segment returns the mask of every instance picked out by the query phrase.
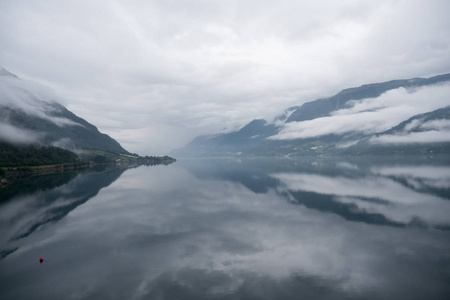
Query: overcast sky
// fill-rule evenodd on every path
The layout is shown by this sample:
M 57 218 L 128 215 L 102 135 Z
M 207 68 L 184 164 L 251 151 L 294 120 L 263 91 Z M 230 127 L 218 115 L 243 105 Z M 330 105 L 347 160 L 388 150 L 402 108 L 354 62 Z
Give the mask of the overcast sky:
M 0 65 L 18 76 L 49 86 L 67 108 L 119 141 L 127 150 L 141 154 L 165 154 L 174 148 L 181 147 L 199 134 L 222 132 L 237 128 L 256 118 L 271 119 L 288 107 L 335 94 L 342 89 L 363 84 L 402 78 L 425 77 L 450 72 L 450 0 L 371 1 L 341 0 L 289 1 L 285 0 L 171 1 L 108 0 L 100 1 L 32 1 L 0 0 Z

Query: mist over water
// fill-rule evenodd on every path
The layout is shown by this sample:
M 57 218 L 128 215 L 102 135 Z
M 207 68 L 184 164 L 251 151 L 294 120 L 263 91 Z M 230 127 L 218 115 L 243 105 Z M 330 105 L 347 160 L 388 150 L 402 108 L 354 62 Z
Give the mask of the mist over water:
M 131 169 L 109 169 L 27 178 L 0 191 L 0 299 L 447 299 L 450 288 L 450 159 L 414 157 L 400 158 L 311 158 L 294 159 L 206 159 L 180 160 L 169 166 L 142 167 Z

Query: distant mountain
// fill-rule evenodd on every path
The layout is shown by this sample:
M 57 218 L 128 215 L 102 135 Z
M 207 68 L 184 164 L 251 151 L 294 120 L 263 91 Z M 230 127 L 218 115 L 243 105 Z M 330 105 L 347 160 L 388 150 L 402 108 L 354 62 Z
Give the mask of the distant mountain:
M 266 138 L 275 134 L 279 131 L 274 124 L 267 124 L 266 120 L 259 119 L 258 120 L 254 120 L 239 130 L 231 133 L 212 136 L 200 136 L 196 138 L 181 151 L 180 151 L 183 155 L 194 156 L 207 156 L 213 153 L 216 156 L 224 156 L 236 154 L 239 154 L 246 151 L 250 151 L 265 141 Z M 175 151 L 175 155 L 178 155 L 177 151 Z
M 5 142 L 13 144 L 28 144 L 51 145 L 74 151 L 79 150 L 98 150 L 116 154 L 122 153 L 129 154 L 118 142 L 109 136 L 100 132 L 96 127 L 68 110 L 62 105 L 46 99 L 40 99 L 33 90 L 32 85 L 4 69 L 0 69 L 0 142 Z
M 403 87 L 404 88 L 415 88 L 423 86 L 436 84 L 441 82 L 450 81 L 450 73 L 429 78 L 416 78 L 404 80 L 396 80 L 380 83 L 362 85 L 360 87 L 345 89 L 330 98 L 320 99 L 310 102 L 305 103 L 296 109 L 287 120 L 286 122 L 296 122 L 315 119 L 316 118 L 327 116 L 334 111 L 347 107 L 349 101 L 378 97 L 387 91 Z
M 449 153 L 450 131 L 448 109 L 450 102 L 450 73 L 428 78 L 417 78 L 362 85 L 360 87 L 345 89 L 331 97 L 319 99 L 289 109 L 273 123 L 269 123 L 264 120 L 254 120 L 239 130 L 230 133 L 197 137 L 185 147 L 173 152 L 178 156 L 283 156 L 335 154 L 355 154 L 424 153 L 431 151 L 442 153 Z M 418 121 L 422 122 L 420 127 Z
M 427 132 L 435 129 L 440 126 L 450 127 L 450 105 L 443 108 L 430 112 L 422 114 L 416 115 L 394 127 L 387 131 L 382 133 L 381 135 L 396 135 L 400 134 L 403 135 L 414 132 Z
M 344 150 L 343 153 L 348 154 L 417 154 L 443 153 L 450 154 L 450 142 L 449 138 L 450 130 L 450 105 L 449 106 L 430 112 L 414 116 L 387 131 L 366 137 L 357 143 Z

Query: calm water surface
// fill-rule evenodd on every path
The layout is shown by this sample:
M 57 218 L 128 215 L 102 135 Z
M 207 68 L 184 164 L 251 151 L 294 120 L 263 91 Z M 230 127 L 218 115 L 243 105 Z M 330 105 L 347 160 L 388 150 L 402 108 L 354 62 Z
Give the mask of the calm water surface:
M 26 178 L 0 191 L 0 299 L 449 299 L 450 291 L 450 158 L 415 158 L 401 159 L 361 158 L 350 160 L 343 158 L 309 158 L 305 159 L 241 159 L 181 160 L 169 166 L 140 167 L 131 169 L 102 168 L 80 173 L 69 173 Z

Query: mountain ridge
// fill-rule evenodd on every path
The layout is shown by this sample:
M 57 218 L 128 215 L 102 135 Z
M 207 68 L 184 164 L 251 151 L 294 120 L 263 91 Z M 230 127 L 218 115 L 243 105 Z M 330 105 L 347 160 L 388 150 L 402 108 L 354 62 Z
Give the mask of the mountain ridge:
M 435 84 L 441 82 L 450 81 L 450 73 L 449 73 L 426 78 L 418 78 L 394 80 L 379 83 L 365 84 L 358 87 L 347 88 L 328 98 L 323 98 L 304 103 L 290 115 L 286 122 L 301 121 L 310 120 L 319 117 L 327 116 L 331 112 L 340 108 L 343 108 L 348 101 L 362 99 L 375 98 L 387 91 L 402 87 L 406 88 L 419 87 L 426 85 Z M 320 113 L 316 112 L 320 107 Z M 322 106 L 318 106 L 319 103 Z
M 85 150 L 97 150 L 115 154 L 131 154 L 115 140 L 106 134 L 100 132 L 97 127 L 71 112 L 63 105 L 53 101 L 46 101 L 40 98 L 27 88 L 24 81 L 14 74 L 3 68 L 0 68 L 1 95 L 0 104 L 0 125 L 2 133 L 0 135 L 0 141 L 16 145 L 27 144 L 38 144 L 46 146 L 55 146 L 72 151 Z
M 172 152 L 179 156 L 253 156 L 330 155 L 336 154 L 343 155 L 363 154 L 358 150 L 364 143 L 358 145 L 359 142 L 366 142 L 376 134 L 388 135 L 387 129 L 371 133 L 367 133 L 357 128 L 353 131 L 339 132 L 323 134 L 308 137 L 279 140 L 273 138 L 278 135 L 286 128 L 295 124 L 301 131 L 301 125 L 307 123 L 312 126 L 310 122 L 322 121 L 321 126 L 328 117 L 332 123 L 333 118 L 339 117 L 338 111 L 351 109 L 365 101 L 377 101 L 389 92 L 403 88 L 407 95 L 428 88 L 438 87 L 445 83 L 450 82 L 450 72 L 428 78 L 417 78 L 394 80 L 379 83 L 365 84 L 358 87 L 347 88 L 328 98 L 322 98 L 292 107 L 293 111 L 282 125 L 271 124 L 257 119 L 249 123 L 240 129 L 230 133 L 197 137 L 183 148 Z M 251 140 L 243 134 L 248 126 L 256 122 L 260 124 L 266 123 L 252 132 L 254 136 L 260 137 Z M 404 149 L 407 148 L 404 144 L 400 147 L 403 151 L 397 151 L 395 143 L 383 146 L 383 153 L 405 153 Z M 241 137 L 241 143 L 223 143 L 237 135 Z M 446 143 L 439 148 L 438 152 L 446 152 L 448 147 Z M 426 153 L 429 144 L 420 148 L 420 153 Z M 393 95 L 389 97 L 408 97 L 398 93 Z M 434 109 L 430 109 L 422 114 L 433 113 Z M 375 114 L 381 108 L 377 107 L 372 109 Z M 369 109 L 360 113 L 372 111 Z M 334 123 L 326 124 L 332 127 Z M 198 147 L 201 140 L 202 147 Z M 365 150 L 369 149 L 366 144 Z M 400 122 L 392 127 L 398 126 Z M 449 100 L 446 105 L 450 105 Z

